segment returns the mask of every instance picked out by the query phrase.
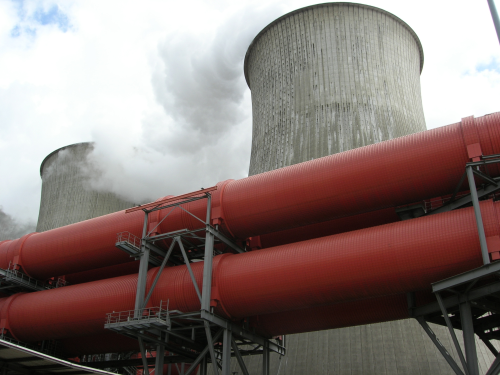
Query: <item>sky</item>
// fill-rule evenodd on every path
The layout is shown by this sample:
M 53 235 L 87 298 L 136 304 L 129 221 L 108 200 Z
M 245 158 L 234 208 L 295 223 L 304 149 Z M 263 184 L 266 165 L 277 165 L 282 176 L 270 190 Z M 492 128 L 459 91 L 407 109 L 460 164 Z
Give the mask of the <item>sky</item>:
M 93 141 L 97 144 L 90 160 L 104 171 L 93 183 L 93 188 L 113 192 L 133 201 L 146 201 L 170 194 L 179 194 L 214 185 L 219 180 L 244 178 L 248 172 L 251 141 L 251 95 L 243 76 L 243 61 L 248 45 L 261 29 L 282 14 L 317 2 L 301 0 L 187 0 L 183 1 L 163 0 L 64 0 L 0 1 L 0 233 L 15 238 L 34 229 L 40 203 L 41 181 L 39 173 L 40 163 L 53 150 L 73 143 Z M 394 14 L 410 25 L 422 41 L 425 59 L 421 79 L 423 104 L 428 129 L 457 122 L 469 115 L 480 116 L 500 110 L 500 48 L 486 0 L 367 0 L 362 3 L 382 8 Z

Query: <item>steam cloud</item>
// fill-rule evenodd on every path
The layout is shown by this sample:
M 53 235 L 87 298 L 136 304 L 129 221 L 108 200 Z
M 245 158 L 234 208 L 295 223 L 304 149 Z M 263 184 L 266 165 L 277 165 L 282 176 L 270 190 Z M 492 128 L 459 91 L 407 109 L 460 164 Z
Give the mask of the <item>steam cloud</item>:
M 95 150 L 88 158 L 95 170 L 99 169 L 103 172 L 91 179 L 92 189 L 111 191 L 129 200 L 136 202 L 150 201 L 161 196 L 183 193 L 214 185 L 216 182 L 230 178 L 241 178 L 247 176 L 251 142 L 251 109 L 250 94 L 243 75 L 243 62 L 245 53 L 251 41 L 264 26 L 284 12 L 281 6 L 274 5 L 264 8 L 246 7 L 233 14 L 211 35 L 188 35 L 181 33 L 170 35 L 158 44 L 158 54 L 152 75 L 152 85 L 158 108 L 155 112 L 146 114 L 141 125 L 140 137 L 134 139 L 126 134 L 111 133 L 99 130 L 94 132 Z
M 0 241 L 14 239 L 16 239 L 24 235 L 35 231 L 36 226 L 34 222 L 22 223 L 15 221 L 11 216 L 4 212 L 0 205 Z

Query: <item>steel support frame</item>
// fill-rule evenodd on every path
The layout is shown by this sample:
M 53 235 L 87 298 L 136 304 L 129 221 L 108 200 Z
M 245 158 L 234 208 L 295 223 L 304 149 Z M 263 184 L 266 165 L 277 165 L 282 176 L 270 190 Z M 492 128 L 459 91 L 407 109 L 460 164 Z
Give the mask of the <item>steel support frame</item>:
M 479 198 L 500 190 L 500 179 L 491 177 L 481 172 L 479 168 L 486 165 L 500 162 L 500 155 L 493 155 L 489 156 L 483 156 L 483 160 L 467 163 L 464 174 L 453 194 L 452 200 L 442 207 L 427 214 L 434 214 L 451 210 L 472 203 L 480 243 L 483 266 L 433 284 L 432 288 L 438 302 L 417 308 L 415 304 L 415 293 L 408 293 L 409 316 L 415 318 L 451 367 L 456 375 L 479 375 L 479 369 L 475 338 L 474 316 L 472 312 L 472 301 L 500 292 L 500 282 L 474 288 L 479 279 L 493 275 L 500 275 L 500 262 L 491 263 L 487 243 L 479 202 Z M 462 365 L 461 369 L 426 322 L 432 316 L 440 313 L 443 317 Z M 484 335 L 478 335 L 496 357 L 486 375 L 498 374 L 500 370 L 500 356 L 498 352 Z M 463 333 L 464 353 L 460 346 L 449 313 L 449 308 L 454 308 L 460 317 L 460 327 Z M 466 176 L 471 194 L 457 200 L 453 200 L 464 182 Z M 488 183 L 477 190 L 475 181 L 475 175 Z M 453 296 L 443 299 L 442 292 L 451 292 Z
M 452 285 L 449 279 L 433 284 L 433 290 L 438 302 L 419 307 L 415 307 L 414 293 L 408 293 L 409 316 L 415 318 L 451 367 L 456 375 L 478 375 L 479 371 L 475 340 L 475 333 L 484 342 L 498 361 L 500 357 L 497 350 L 481 332 L 478 323 L 480 319 L 474 317 L 471 310 L 472 306 L 477 308 L 482 303 L 475 303 L 480 299 L 494 294 L 499 295 L 500 291 L 500 281 L 479 287 L 473 288 L 477 280 L 483 276 L 469 278 L 469 283 L 465 283 L 462 275 L 458 275 L 456 284 Z M 441 315 L 452 339 L 453 344 L 460 360 L 462 370 L 436 336 L 428 324 L 428 321 L 441 324 L 435 320 L 437 315 Z M 500 261 L 482 267 L 495 266 L 485 277 L 498 274 L 500 267 Z M 463 333 L 464 351 L 461 349 L 455 330 L 460 328 Z M 447 291 L 453 293 L 451 297 L 443 298 L 442 293 Z M 450 311 L 455 317 L 455 325 L 450 318 Z M 462 292 L 457 291 L 458 286 L 464 287 Z M 456 321 L 457 314 L 460 319 Z M 495 361 L 492 368 L 497 365 Z M 487 314 L 487 308 L 483 312 Z
M 270 351 L 274 351 L 282 356 L 286 354 L 284 346 L 273 342 L 250 331 L 234 323 L 215 315 L 211 306 L 212 274 L 214 250 L 214 246 L 216 239 L 234 251 L 240 253 L 245 251 L 215 228 L 211 226 L 211 214 L 212 198 L 210 192 L 217 188 L 213 187 L 200 192 L 196 192 L 197 196 L 186 194 L 182 201 L 163 206 L 148 204 L 143 210 L 145 214 L 142 235 L 140 252 L 134 255 L 140 257 L 140 262 L 134 315 L 135 319 L 140 320 L 161 273 L 169 260 L 175 246 L 178 245 L 183 260 L 186 265 L 197 294 L 200 299 L 201 311 L 185 314 L 173 311 L 168 319 L 171 323 L 170 330 L 166 331 L 155 329 L 149 329 L 149 337 L 146 331 L 123 327 L 119 332 L 128 336 L 137 338 L 140 345 L 144 368 L 147 368 L 146 353 L 146 340 L 151 345 L 155 346 L 157 353 L 157 359 L 155 363 L 155 374 L 163 375 L 163 359 L 165 350 L 175 353 L 175 349 L 168 345 L 169 337 L 177 337 L 183 339 L 185 343 L 187 339 L 181 332 L 177 333 L 173 327 L 176 320 L 198 322 L 197 329 L 204 331 L 205 338 L 202 347 L 198 346 L 198 356 L 192 359 L 191 367 L 182 374 L 190 375 L 199 364 L 201 374 L 207 374 L 207 366 L 211 363 L 214 374 L 219 374 L 221 369 L 223 375 L 230 375 L 230 358 L 235 356 L 243 375 L 249 374 L 243 359 L 243 355 L 263 353 L 263 374 L 269 375 L 269 365 Z M 148 228 L 148 217 L 151 212 L 169 207 L 180 208 L 203 223 L 205 228 L 194 230 L 181 230 L 149 237 Z M 200 292 L 190 265 L 189 259 L 183 243 L 184 236 L 198 233 L 205 229 L 204 252 L 203 284 Z M 202 221 L 180 205 L 199 199 L 207 199 L 206 221 Z M 161 266 L 150 289 L 146 295 L 146 286 L 148 266 L 151 262 L 150 256 L 152 251 L 163 256 L 161 264 L 157 261 L 152 264 Z M 172 243 L 167 253 L 156 247 L 153 242 L 161 239 L 171 239 Z M 242 353 L 239 348 L 238 340 L 242 346 L 254 343 L 255 347 Z M 222 350 L 215 350 L 215 344 L 220 341 L 222 335 Z M 195 340 L 195 328 L 192 328 L 192 339 Z M 185 356 L 186 352 L 176 353 Z M 151 339 L 155 334 L 158 339 Z M 139 207 L 130 210 L 138 210 Z M 169 198 L 168 203 L 173 201 Z

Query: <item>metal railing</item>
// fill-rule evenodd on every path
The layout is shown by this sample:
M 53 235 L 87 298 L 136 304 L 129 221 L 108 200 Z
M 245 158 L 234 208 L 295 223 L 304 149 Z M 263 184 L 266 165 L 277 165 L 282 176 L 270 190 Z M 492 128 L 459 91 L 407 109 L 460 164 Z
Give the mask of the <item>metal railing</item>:
M 54 288 L 58 288 L 63 287 L 68 285 L 68 282 L 65 280 L 61 278 L 58 278 L 57 282 L 55 283 Z
M 165 309 L 160 305 L 160 307 L 153 307 L 136 310 L 129 310 L 117 312 L 107 313 L 106 321 L 105 324 L 113 324 L 129 322 L 135 322 L 139 321 L 143 322 L 147 321 L 158 320 L 168 321 L 171 315 L 177 315 L 182 313 L 176 310 L 172 311 Z
M 51 289 L 51 286 L 45 283 L 31 277 L 16 269 L 16 265 L 10 262 L 8 267 L 5 271 L 5 275 L 4 278 L 6 282 L 14 283 L 20 286 L 23 286 L 31 289 L 38 290 Z
M 139 249 L 141 248 L 141 238 L 138 237 L 129 232 L 125 231 L 117 234 L 117 242 L 126 242 Z

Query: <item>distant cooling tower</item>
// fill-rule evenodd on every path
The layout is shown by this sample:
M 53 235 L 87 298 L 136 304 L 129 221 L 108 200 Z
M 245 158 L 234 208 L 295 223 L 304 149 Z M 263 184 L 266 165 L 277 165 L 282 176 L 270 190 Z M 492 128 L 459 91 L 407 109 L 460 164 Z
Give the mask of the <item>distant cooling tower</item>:
M 254 39 L 246 53 L 244 71 L 252 96 L 253 118 L 253 134 L 249 175 L 252 175 L 355 148 L 426 130 L 421 97 L 420 76 L 423 65 L 423 49 L 415 32 L 401 19 L 381 9 L 361 4 L 347 3 L 325 3 L 302 8 L 284 15 L 265 27 Z M 409 374 L 429 375 L 453 373 L 446 362 L 414 320 L 398 321 L 287 336 L 287 358 L 279 362 L 275 356 L 271 361 L 271 371 L 286 375 L 301 374 L 321 375 L 326 373 L 367 375 L 376 373 L 386 375 Z M 433 325 L 433 329 L 447 349 L 454 347 L 445 328 Z M 258 373 L 261 367 L 260 358 L 245 358 L 250 373 Z M 477 340 L 481 371 L 488 369 L 488 361 L 481 360 L 488 349 Z M 233 362 L 233 370 L 238 371 L 237 364 Z M 452 350 L 451 354 L 458 360 L 456 353 Z
M 246 54 L 244 69 L 246 80 L 251 90 L 253 111 L 253 135 L 249 175 L 251 175 L 421 131 L 426 129 L 421 99 L 420 76 L 424 60 L 422 46 L 415 32 L 402 20 L 384 10 L 365 5 L 349 3 L 326 3 L 303 8 L 284 15 L 267 26 L 255 37 Z
M 36 232 L 41 232 L 100 216 L 134 206 L 134 203 L 125 200 L 110 192 L 101 192 L 93 190 L 90 185 L 90 176 L 94 173 L 99 173 L 87 160 L 87 156 L 93 149 L 93 143 L 78 143 L 57 149 L 48 155 L 43 161 L 40 168 L 40 173 L 42 180 L 42 193 Z

